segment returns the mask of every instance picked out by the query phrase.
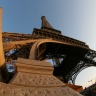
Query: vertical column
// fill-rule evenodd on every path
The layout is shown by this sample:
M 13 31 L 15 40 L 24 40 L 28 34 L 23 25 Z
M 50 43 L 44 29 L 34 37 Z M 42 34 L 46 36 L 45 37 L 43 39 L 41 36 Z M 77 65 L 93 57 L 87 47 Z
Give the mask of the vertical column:
M 3 49 L 2 36 L 2 8 L 0 6 L 0 68 L 5 62 L 4 53 Z

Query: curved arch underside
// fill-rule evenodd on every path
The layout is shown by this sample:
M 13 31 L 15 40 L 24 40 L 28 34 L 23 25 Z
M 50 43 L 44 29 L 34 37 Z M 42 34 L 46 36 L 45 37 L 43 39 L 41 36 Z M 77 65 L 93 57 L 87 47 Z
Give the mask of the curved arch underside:
M 48 39 L 50 40 L 45 39 L 47 40 L 44 40 L 43 42 L 43 40 L 35 42 L 32 47 L 30 52 L 29 59 L 42 60 L 47 59 L 51 58 L 49 59 L 57 58 L 63 58 L 62 62 L 61 63 L 58 67 L 54 67 L 54 72 L 52 73 L 56 76 L 61 76 L 66 77 L 71 71 L 71 70 L 75 68 L 79 62 L 80 61 L 82 60 L 89 50 L 90 49 L 86 48 L 70 44 L 69 44 L 65 42 L 61 42 L 53 40 Z M 64 77 L 64 82 L 68 82 L 69 81 L 65 78 Z M 64 59 L 63 56 L 65 56 L 67 57 L 64 57 Z
M 39 58 L 40 56 L 40 51 L 42 54 L 41 55 L 45 55 L 44 54 L 45 51 L 47 55 L 49 53 L 58 54 L 56 53 L 61 54 L 70 54 L 68 53 L 73 54 L 74 53 L 75 54 L 80 55 L 80 54 L 84 56 L 87 52 L 88 52 L 89 48 L 82 47 L 77 45 L 78 46 L 69 43 L 57 41 L 48 39 L 43 39 L 41 40 L 39 42 L 39 40 L 35 42 L 34 43 L 32 46 L 31 50 L 30 51 L 29 59 L 35 59 L 42 60 L 46 58 L 47 57 L 43 57 L 42 59 Z M 79 51 L 83 50 L 82 51 L 82 52 Z M 36 56 L 37 54 L 37 58 Z M 77 53 L 78 51 L 78 54 Z M 39 57 L 38 56 L 39 54 Z
M 86 68 L 94 66 L 96 67 L 96 60 L 94 60 L 94 57 L 96 59 L 96 51 L 92 50 L 89 50 L 88 52 L 80 62 L 76 65 L 74 69 L 71 70 L 69 74 L 67 74 L 66 78 L 68 82 L 69 80 L 71 84 L 75 84 L 75 81 L 77 76 L 80 72 Z

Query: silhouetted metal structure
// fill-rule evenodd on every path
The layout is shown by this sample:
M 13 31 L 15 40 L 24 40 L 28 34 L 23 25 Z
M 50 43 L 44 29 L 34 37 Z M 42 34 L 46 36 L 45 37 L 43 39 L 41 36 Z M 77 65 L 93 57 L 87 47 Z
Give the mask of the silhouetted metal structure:
M 85 96 L 96 96 L 96 83 L 95 83 L 90 86 L 81 91 L 80 94 L 81 94 Z
M 62 32 L 53 28 L 46 19 L 45 16 L 43 16 L 41 17 L 42 21 L 42 24 L 41 29 L 34 28 L 32 35 L 30 34 L 25 34 L 13 33 L 3 32 L 4 52 L 5 51 L 6 62 L 10 61 L 10 59 L 15 60 L 19 57 L 29 59 L 27 58 L 34 60 L 42 60 L 51 59 L 53 60 L 54 70 L 53 74 L 56 76 L 60 76 L 63 77 L 63 81 L 67 83 L 69 82 L 73 84 L 75 83 L 76 76 L 84 69 L 90 66 L 96 66 L 96 59 L 95 61 L 96 55 L 96 51 L 90 49 L 86 43 L 69 37 L 62 35 Z M 11 49 L 11 53 L 10 55 L 10 51 Z

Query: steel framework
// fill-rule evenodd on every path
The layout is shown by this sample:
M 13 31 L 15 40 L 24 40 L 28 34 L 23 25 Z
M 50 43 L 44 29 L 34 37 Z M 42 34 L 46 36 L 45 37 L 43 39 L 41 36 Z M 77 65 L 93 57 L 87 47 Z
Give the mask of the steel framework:
M 46 19 L 45 16 L 42 16 L 42 24 L 41 29 L 34 28 L 32 35 L 30 34 L 23 34 L 15 33 L 3 32 L 3 36 L 4 50 L 6 59 L 6 63 L 7 62 L 11 60 L 17 60 L 18 57 L 25 58 L 33 59 L 37 60 L 41 60 L 52 59 L 54 68 L 54 70 L 53 74 L 56 76 L 61 76 L 64 78 L 64 82 L 69 83 L 75 84 L 75 80 L 78 74 L 84 69 L 91 66 L 96 66 L 96 51 L 90 49 L 86 43 L 69 37 L 62 35 L 61 31 L 54 29 L 49 23 Z

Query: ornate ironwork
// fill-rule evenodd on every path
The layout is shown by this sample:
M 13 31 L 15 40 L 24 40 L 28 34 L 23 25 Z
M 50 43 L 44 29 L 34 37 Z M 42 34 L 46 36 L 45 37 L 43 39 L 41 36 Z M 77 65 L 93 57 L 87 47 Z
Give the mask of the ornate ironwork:
M 28 59 L 29 57 L 30 50 L 32 45 L 33 44 L 29 43 L 25 45 L 19 45 L 14 49 L 15 48 L 11 49 L 13 50 L 5 51 L 5 56 L 6 62 L 13 60 L 17 60 L 18 57 L 23 58 L 24 58 Z
M 80 61 L 70 73 L 65 77 L 68 81 L 69 83 L 74 84 L 75 84 L 75 80 L 77 76 L 80 72 L 86 68 L 93 66 L 96 66 L 96 51 L 92 50 L 90 50 L 84 57 L 82 60 L 83 61 Z

